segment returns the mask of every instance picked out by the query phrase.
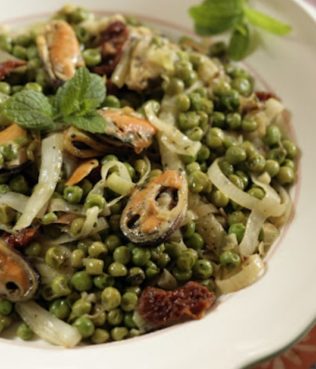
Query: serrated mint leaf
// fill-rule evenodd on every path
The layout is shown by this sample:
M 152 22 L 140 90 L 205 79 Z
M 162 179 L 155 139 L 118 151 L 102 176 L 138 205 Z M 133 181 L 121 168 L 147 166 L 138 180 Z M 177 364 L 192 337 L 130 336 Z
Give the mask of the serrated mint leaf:
M 245 24 L 243 23 L 236 26 L 231 36 L 230 41 L 228 47 L 228 53 L 229 57 L 233 60 L 238 61 L 242 59 L 248 54 L 250 46 L 250 34 L 249 27 Z
M 54 127 L 52 107 L 47 97 L 45 97 L 41 92 L 26 90 L 17 93 L 8 99 L 1 107 L 1 113 L 8 119 L 17 123 L 22 127 L 33 130 L 42 130 L 49 129 Z
M 204 0 L 200 5 L 194 6 L 189 9 L 189 13 L 193 19 L 195 24 L 195 28 L 197 32 L 203 35 L 209 35 L 218 34 L 223 32 L 231 28 L 240 20 L 243 13 L 242 2 L 241 0 Z
M 244 12 L 249 22 L 255 26 L 259 27 L 271 33 L 278 35 L 284 35 L 288 34 L 291 30 L 291 26 L 272 17 L 249 7 L 245 7 Z
M 75 115 L 84 115 L 98 108 L 104 100 L 106 91 L 104 79 L 98 75 L 90 73 L 87 68 L 79 68 L 73 78 L 65 83 L 63 86 L 59 88 L 56 95 L 55 106 L 58 113 L 64 117 Z
M 97 112 L 93 112 L 83 116 L 72 116 L 65 118 L 65 122 L 72 125 L 77 128 L 91 133 L 101 133 L 99 134 L 105 133 L 106 124 L 107 124 L 106 120 L 99 114 Z

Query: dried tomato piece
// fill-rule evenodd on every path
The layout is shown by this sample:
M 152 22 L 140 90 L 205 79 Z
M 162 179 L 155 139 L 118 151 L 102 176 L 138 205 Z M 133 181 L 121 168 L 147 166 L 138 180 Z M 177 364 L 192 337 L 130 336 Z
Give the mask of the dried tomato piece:
M 137 311 L 140 317 L 144 322 L 147 328 L 152 329 L 156 329 L 166 327 L 186 320 L 202 318 L 207 310 L 212 306 L 216 299 L 215 294 L 211 292 L 204 286 L 197 282 L 191 281 L 181 287 L 171 291 L 167 291 L 153 287 L 149 287 L 145 288 L 140 297 Z
M 17 232 L 18 233 L 12 234 L 5 234 L 4 237 L 5 242 L 10 246 L 14 248 L 24 247 L 26 246 L 34 239 L 38 232 L 38 228 L 36 227 L 29 227 Z
M 271 92 L 262 91 L 258 91 L 255 93 L 258 99 L 262 102 L 264 102 L 271 98 L 273 98 L 279 100 L 279 99 L 275 94 Z
M 114 21 L 101 33 L 99 46 L 101 47 L 102 61 L 101 65 L 94 68 L 94 72 L 101 75 L 105 75 L 110 76 L 119 62 L 121 58 L 123 50 L 124 45 L 128 38 L 128 29 L 125 23 L 118 21 Z
M 10 60 L 0 63 L 0 80 L 4 79 L 7 75 L 8 75 L 15 69 L 26 64 L 26 62 L 21 60 Z

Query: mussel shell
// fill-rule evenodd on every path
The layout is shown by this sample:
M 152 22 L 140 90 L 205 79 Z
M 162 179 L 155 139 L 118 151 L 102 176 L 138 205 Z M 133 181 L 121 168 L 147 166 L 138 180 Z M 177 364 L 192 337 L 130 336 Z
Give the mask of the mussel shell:
M 3 296 L 12 302 L 25 301 L 31 299 L 36 293 L 38 286 L 38 277 L 36 273 L 21 255 L 7 245 L 3 239 L 0 239 L 0 296 Z
M 188 200 L 187 201 L 188 193 L 187 182 L 184 175 L 175 170 L 167 170 L 152 180 L 143 187 L 135 189 L 130 198 L 122 214 L 121 219 L 120 226 L 123 233 L 130 241 L 137 244 L 154 246 L 162 242 L 170 236 L 181 224 L 186 213 Z

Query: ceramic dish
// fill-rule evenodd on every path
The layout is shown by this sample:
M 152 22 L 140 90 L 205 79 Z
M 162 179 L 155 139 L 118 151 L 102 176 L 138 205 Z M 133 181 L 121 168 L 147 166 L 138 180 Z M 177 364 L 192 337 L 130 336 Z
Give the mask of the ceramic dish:
M 176 326 L 138 338 L 118 343 L 66 350 L 45 345 L 39 341 L 28 343 L 0 339 L 0 353 L 1 367 L 17 368 L 22 364 L 24 369 L 70 369 L 97 368 L 120 369 L 124 367 L 142 369 L 188 369 L 194 367 L 201 369 L 238 369 L 246 367 L 282 350 L 300 337 L 313 323 L 316 317 L 316 252 L 314 231 L 316 198 L 314 183 L 316 176 L 314 168 L 316 127 L 314 123 L 314 108 L 316 93 L 316 71 L 315 67 L 316 53 L 316 21 L 294 0 L 266 0 L 257 4 L 269 13 L 287 21 L 293 26 L 294 31 L 286 40 L 265 34 L 262 40 L 263 45 L 247 61 L 247 66 L 266 87 L 281 97 L 292 114 L 292 128 L 302 152 L 298 185 L 293 192 L 295 203 L 295 215 L 290 225 L 284 230 L 282 239 L 274 247 L 268 258 L 268 271 L 258 283 L 231 296 L 225 297 L 204 319 Z M 188 33 L 192 24 L 187 14 L 188 7 L 197 1 L 191 0 L 133 0 L 109 0 L 105 2 L 100 0 L 81 0 L 78 4 L 100 12 L 120 12 L 136 15 L 170 33 Z M 47 1 L 23 0 L 1 1 L 0 22 L 15 25 L 21 25 L 43 17 L 63 5 L 64 0 Z

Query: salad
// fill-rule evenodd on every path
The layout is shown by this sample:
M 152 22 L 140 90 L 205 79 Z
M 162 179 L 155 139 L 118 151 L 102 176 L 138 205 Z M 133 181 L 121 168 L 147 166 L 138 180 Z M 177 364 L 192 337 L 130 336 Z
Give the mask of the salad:
M 231 62 L 222 43 L 195 40 L 185 37 L 175 41 L 138 21 L 122 15 L 99 17 L 82 8 L 65 6 L 47 21 L 19 31 L 3 31 L 0 36 L 0 231 L 0 335 L 12 330 L 23 341 L 37 336 L 55 345 L 74 347 L 80 343 L 97 344 L 129 338 L 191 319 L 200 319 L 215 304 L 218 297 L 244 288 L 258 280 L 265 271 L 264 257 L 291 215 L 290 188 L 296 181 L 298 148 L 288 136 L 287 127 L 288 114 L 279 98 L 269 91 L 257 90 L 254 77 L 245 69 Z

